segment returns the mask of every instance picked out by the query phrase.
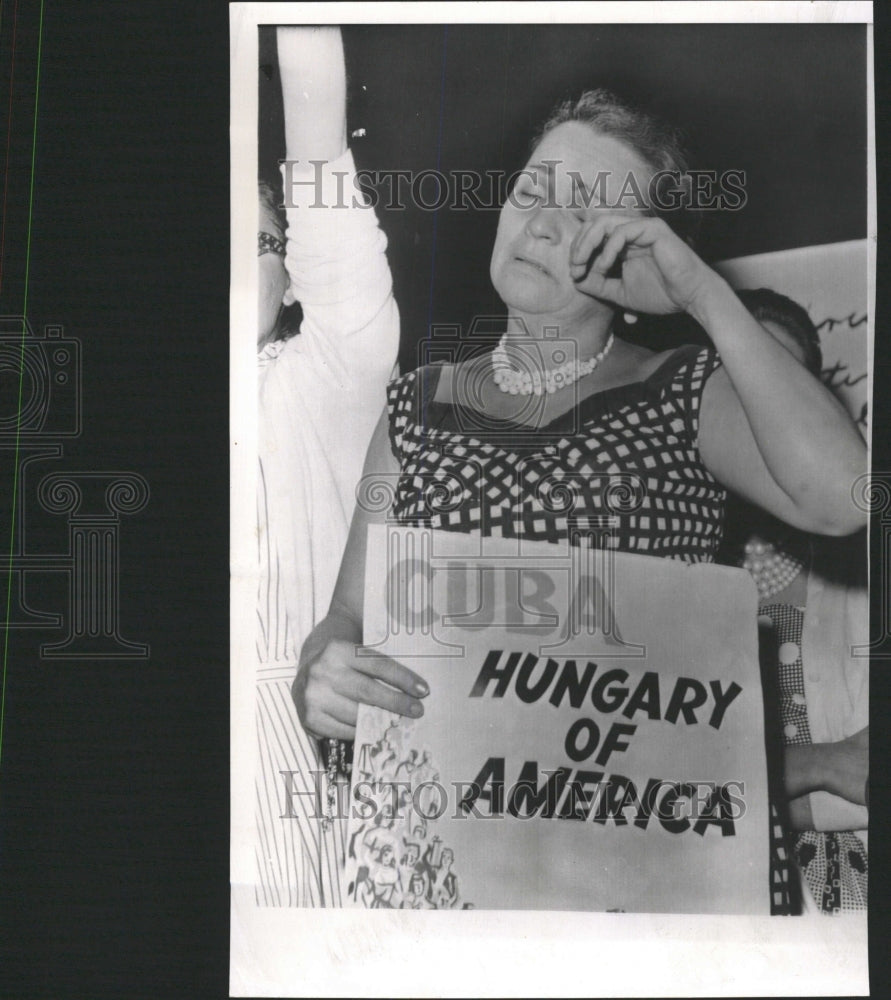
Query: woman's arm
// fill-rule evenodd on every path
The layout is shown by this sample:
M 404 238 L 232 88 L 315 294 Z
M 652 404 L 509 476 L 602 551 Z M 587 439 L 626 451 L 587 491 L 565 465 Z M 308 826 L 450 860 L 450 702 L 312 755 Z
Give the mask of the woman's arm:
M 784 748 L 784 789 L 789 802 L 790 821 L 794 829 L 815 829 L 814 820 L 808 796 L 812 792 L 823 791 L 858 806 L 866 806 L 867 799 L 869 731 L 867 727 L 848 738 L 835 742 L 793 746 Z
M 339 28 L 277 28 L 277 39 L 284 108 L 286 160 L 282 170 L 288 229 L 285 261 L 290 284 L 283 298 L 286 304 L 299 300 L 303 313 L 300 339 L 294 347 L 314 363 L 314 377 L 337 391 L 344 388 L 377 395 L 370 423 L 365 421 L 359 435 L 363 457 L 371 433 L 382 390 L 395 365 L 399 338 L 399 315 L 392 293 L 392 280 L 386 255 L 387 241 L 374 212 L 359 189 L 352 154 L 346 146 L 346 74 L 343 47 Z
M 865 512 L 852 501 L 852 487 L 867 468 L 865 446 L 852 420 L 834 395 L 752 317 L 726 282 L 713 272 L 714 277 L 689 309 L 711 336 L 724 365 L 705 385 L 701 403 L 699 447 L 705 465 L 721 483 L 797 528 L 827 535 L 844 535 L 860 529 L 866 522 Z
M 298 673 L 293 685 L 292 692 L 300 719 L 306 729 L 317 736 L 350 739 L 354 738 L 359 703 L 374 705 L 402 715 L 417 717 L 424 713 L 420 699 L 429 692 L 426 683 L 414 672 L 386 656 L 357 656 L 361 644 L 367 532 L 369 524 L 384 522 L 386 512 L 372 513 L 357 503 L 329 613 L 312 631 L 303 646 Z M 388 435 L 388 418 L 386 409 L 377 426 L 368 451 L 364 475 L 386 477 L 398 474 L 398 463 L 391 452 Z
M 721 357 L 724 366 L 707 381 L 701 401 L 699 447 L 705 465 L 722 484 L 790 524 L 804 530 L 830 535 L 850 534 L 864 525 L 866 516 L 852 501 L 850 488 L 866 467 L 865 446 L 852 421 L 834 396 L 749 314 L 727 283 L 711 269 L 660 219 L 609 214 L 585 226 L 576 237 L 572 253 L 576 281 L 583 292 L 615 302 L 619 307 L 654 313 L 686 311 L 706 329 Z M 622 278 L 606 276 L 617 259 L 622 259 Z
M 346 70 L 340 29 L 330 27 L 279 27 L 276 32 L 279 66 L 283 93 L 286 151 L 289 160 L 305 163 L 311 159 L 331 161 L 346 151 Z

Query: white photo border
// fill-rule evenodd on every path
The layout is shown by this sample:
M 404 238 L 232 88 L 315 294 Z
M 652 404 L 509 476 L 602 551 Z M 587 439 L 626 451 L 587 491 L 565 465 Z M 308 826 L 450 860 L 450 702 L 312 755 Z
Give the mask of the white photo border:
M 231 219 L 230 357 L 231 777 L 231 883 L 230 996 L 461 996 L 599 995 L 603 996 L 828 995 L 869 993 L 865 914 L 826 920 L 663 915 L 467 911 L 459 913 L 266 908 L 255 905 L 253 761 L 256 747 L 254 714 L 257 407 L 256 403 L 257 201 L 242 194 L 257 190 L 257 28 L 263 24 L 566 22 L 709 22 L 872 23 L 872 3 L 579 3 L 523 4 L 513 3 L 434 3 L 237 3 L 230 5 Z M 876 208 L 872 33 L 868 33 L 870 329 L 874 312 Z M 870 335 L 869 371 L 874 360 Z

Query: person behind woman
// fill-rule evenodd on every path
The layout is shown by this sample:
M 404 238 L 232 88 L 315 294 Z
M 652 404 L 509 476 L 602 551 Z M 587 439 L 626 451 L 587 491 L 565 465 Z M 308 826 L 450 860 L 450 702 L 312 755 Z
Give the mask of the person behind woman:
M 687 166 L 674 132 L 602 90 L 560 106 L 545 126 L 528 163 L 501 211 L 490 267 L 492 282 L 508 309 L 505 335 L 494 353 L 459 364 L 428 366 L 394 381 L 368 453 L 365 475 L 395 477 L 395 495 L 389 516 L 402 524 L 554 541 L 570 534 L 567 514 L 548 501 L 545 485 L 571 480 L 578 494 L 574 515 L 612 514 L 609 544 L 626 551 L 697 562 L 712 560 L 719 544 L 728 488 L 801 530 L 831 535 L 849 534 L 863 525 L 864 515 L 851 501 L 850 485 L 864 469 L 865 446 L 839 403 L 748 312 L 727 284 L 672 229 L 652 198 L 642 205 L 634 192 L 657 191 L 661 205 L 670 202 L 664 183 L 682 175 Z M 306 730 L 335 744 L 354 738 L 358 707 L 362 702 L 413 717 L 421 715 L 428 686 L 419 675 L 389 658 L 360 656 L 366 526 L 388 515 L 357 507 L 329 613 L 305 642 L 292 692 Z M 685 347 L 660 355 L 620 339 L 613 330 L 616 315 L 625 311 L 655 313 L 686 312 L 704 327 L 714 348 Z M 644 485 L 639 503 L 619 510 L 608 507 L 608 480 L 631 473 Z M 570 358 L 552 358 L 553 343 Z M 449 503 L 435 502 L 448 484 Z
M 311 207 L 298 204 L 287 209 L 287 239 L 280 215 L 261 190 L 260 260 L 258 553 L 259 557 L 257 715 L 259 762 L 256 790 L 258 901 L 267 905 L 340 905 L 345 833 L 342 822 L 320 824 L 315 775 L 322 767 L 315 741 L 308 738 L 297 717 L 289 691 L 302 642 L 330 602 L 354 504 L 355 486 L 397 356 L 399 323 L 385 251 L 386 241 L 373 212 L 352 202 L 335 211 L 338 173 L 349 181 L 355 170 L 346 142 L 346 80 L 342 43 L 338 29 L 278 28 L 277 41 L 284 102 L 286 155 L 294 165 L 293 180 L 301 180 L 309 160 L 326 161 L 321 180 L 328 194 Z M 282 303 L 300 302 L 303 316 L 298 336 L 280 338 Z
M 805 909 L 830 913 L 867 908 L 868 867 L 865 829 L 867 821 L 866 790 L 868 771 L 868 657 L 854 655 L 854 647 L 869 644 L 864 538 L 831 542 L 794 529 L 747 505 L 738 505 L 729 519 L 725 558 L 743 565 L 752 575 L 759 590 L 759 628 L 773 785 L 787 801 L 778 803 L 781 821 L 791 829 L 792 856 L 802 877 L 801 896 Z M 766 288 L 738 293 L 751 314 L 813 375 L 819 378 L 822 362 L 818 333 L 805 309 L 790 299 Z M 796 908 L 797 886 L 787 886 L 779 870 L 772 891 L 777 912 Z

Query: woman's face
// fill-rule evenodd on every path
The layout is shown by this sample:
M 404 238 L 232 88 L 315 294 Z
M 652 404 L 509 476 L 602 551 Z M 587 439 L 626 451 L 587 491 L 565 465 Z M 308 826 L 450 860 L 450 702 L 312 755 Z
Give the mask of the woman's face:
M 567 122 L 552 129 L 541 141 L 502 208 L 490 266 L 491 279 L 500 297 L 513 312 L 548 316 L 568 320 L 583 320 L 590 312 L 602 312 L 602 305 L 578 289 L 570 274 L 570 248 L 582 225 L 604 211 L 635 216 L 642 212 L 652 170 L 630 147 L 579 122 Z

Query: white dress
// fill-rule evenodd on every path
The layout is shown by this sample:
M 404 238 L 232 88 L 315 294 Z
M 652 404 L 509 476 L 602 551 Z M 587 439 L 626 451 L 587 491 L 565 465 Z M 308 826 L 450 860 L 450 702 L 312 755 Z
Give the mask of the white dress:
M 344 853 L 344 822 L 323 831 L 317 812 L 324 807 L 324 781 L 319 777 L 322 803 L 316 802 L 317 773 L 323 770 L 316 746 L 299 723 L 290 693 L 301 646 L 311 628 L 327 613 L 347 536 L 367 447 L 385 403 L 385 387 L 393 372 L 398 348 L 399 322 L 386 255 L 386 239 L 371 208 L 354 205 L 354 162 L 349 151 L 324 169 L 322 197 L 298 208 L 289 208 L 286 265 L 291 282 L 287 297 L 300 301 L 304 315 L 299 336 L 266 347 L 259 357 L 259 418 L 258 556 L 259 560 L 257 710 L 259 761 L 256 782 L 258 904 L 277 906 L 336 906 L 341 904 L 340 879 Z

